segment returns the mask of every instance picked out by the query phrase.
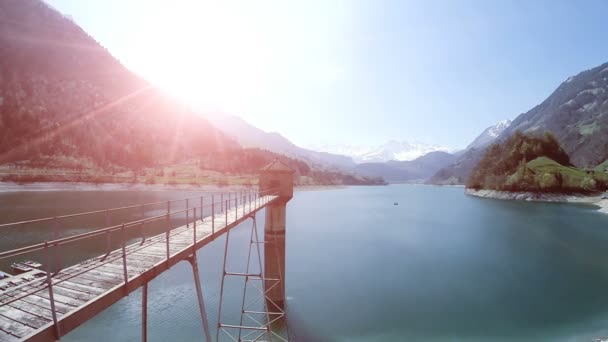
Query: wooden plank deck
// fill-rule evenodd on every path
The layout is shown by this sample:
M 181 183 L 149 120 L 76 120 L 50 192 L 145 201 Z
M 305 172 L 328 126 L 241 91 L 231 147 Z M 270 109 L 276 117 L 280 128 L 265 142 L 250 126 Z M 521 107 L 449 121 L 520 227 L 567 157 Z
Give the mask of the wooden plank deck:
M 56 314 L 61 336 L 66 334 L 180 261 L 187 260 L 195 251 L 247 219 L 252 214 L 260 210 L 278 197 L 275 196 L 260 197 L 260 207 L 246 203 L 228 210 L 228 216 L 224 213 L 216 214 L 214 221 L 214 235 L 210 216 L 196 222 L 196 243 L 194 243 L 194 225 L 182 226 L 171 230 L 169 238 L 170 256 L 167 260 L 166 234 L 164 233 L 146 239 L 143 243 L 137 242 L 125 247 L 126 255 L 127 281 L 125 280 L 122 249 L 113 250 L 109 255 L 96 257 L 59 271 L 52 279 L 52 287 Z M 0 293 L 0 342 L 9 341 L 55 341 L 55 328 L 53 322 L 53 315 L 46 276 L 32 281 L 24 285 Z

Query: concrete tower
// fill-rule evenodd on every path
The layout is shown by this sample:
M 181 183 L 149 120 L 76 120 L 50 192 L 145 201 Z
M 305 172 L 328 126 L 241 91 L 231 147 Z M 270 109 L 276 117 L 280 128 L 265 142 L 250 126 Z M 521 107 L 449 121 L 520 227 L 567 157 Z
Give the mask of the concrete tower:
M 278 192 L 280 198 L 266 208 L 264 237 L 265 243 L 264 247 L 265 261 L 264 277 L 271 280 L 266 280 L 265 287 L 268 291 L 268 298 L 267 303 L 269 312 L 276 311 L 277 305 L 280 310 L 284 310 L 285 294 L 285 254 L 286 222 L 286 205 L 293 195 L 293 178 L 294 171 L 284 164 L 276 160 L 261 170 L 259 185 L 259 192 L 268 191 L 272 193 Z M 278 283 L 273 279 L 281 279 Z

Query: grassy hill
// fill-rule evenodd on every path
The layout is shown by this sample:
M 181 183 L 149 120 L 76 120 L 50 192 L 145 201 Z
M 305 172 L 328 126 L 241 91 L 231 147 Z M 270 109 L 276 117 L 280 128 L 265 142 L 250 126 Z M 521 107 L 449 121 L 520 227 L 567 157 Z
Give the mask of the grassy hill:
M 545 133 L 544 137 L 529 136 L 516 132 L 513 136 L 502 143 L 492 145 L 474 170 L 467 183 L 468 188 L 508 191 L 555 192 L 565 193 L 576 192 L 591 192 L 605 190 L 608 184 L 608 173 L 594 170 L 585 170 L 572 166 L 569 157 L 550 133 Z

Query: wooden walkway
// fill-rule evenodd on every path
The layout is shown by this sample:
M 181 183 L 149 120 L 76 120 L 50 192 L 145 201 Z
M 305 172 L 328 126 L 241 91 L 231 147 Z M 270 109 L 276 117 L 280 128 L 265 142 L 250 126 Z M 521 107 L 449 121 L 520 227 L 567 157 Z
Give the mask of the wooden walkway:
M 187 260 L 193 256 L 193 252 L 244 221 L 276 199 L 275 195 L 268 195 L 251 202 L 246 202 L 215 216 L 213 234 L 211 217 L 206 217 L 189 223 L 189 227 L 183 226 L 170 230 L 168 244 L 166 232 L 146 239 L 143 243 L 139 242 L 124 247 L 117 249 L 106 255 L 95 257 L 60 271 L 51 277 L 52 291 L 49 291 L 47 277 L 45 276 L 0 292 L 0 341 L 18 341 L 22 340 L 41 341 L 55 340 L 58 328 L 59 336 L 63 336 L 97 314 L 180 261 Z M 54 323 L 53 314 L 56 315 L 57 327 Z

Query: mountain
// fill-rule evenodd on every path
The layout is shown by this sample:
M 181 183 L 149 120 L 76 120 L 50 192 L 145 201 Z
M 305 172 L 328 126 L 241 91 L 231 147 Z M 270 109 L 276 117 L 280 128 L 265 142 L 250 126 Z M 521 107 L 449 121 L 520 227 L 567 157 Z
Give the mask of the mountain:
M 132 179 L 139 180 L 138 176 L 150 176 L 153 181 L 168 165 L 194 165 L 191 179 L 207 179 L 203 171 L 222 177 L 232 174 L 254 173 L 273 160 L 278 159 L 290 166 L 305 184 L 373 184 L 383 182 L 338 172 L 325 172 L 300 160 L 257 148 L 243 148 L 236 141 L 213 126 L 210 122 L 128 70 L 106 50 L 69 18 L 56 11 L 40 0 L 2 0 L 0 4 L 0 165 L 9 167 L 16 166 L 20 170 L 27 168 L 47 174 L 46 170 L 52 169 L 64 174 L 73 169 L 103 176 L 130 171 Z
M 204 119 L 190 112 L 120 64 L 112 55 L 71 20 L 39 0 L 0 1 L 0 13 L 12 20 L 0 20 L 0 163 L 36 159 L 45 156 L 86 159 L 102 167 L 109 165 L 136 167 L 158 163 L 168 163 L 191 158 L 203 158 L 222 151 L 238 148 L 238 144 L 218 131 Z
M 473 149 L 480 149 L 485 147 L 489 145 L 494 142 L 497 137 L 506 129 L 510 126 L 512 122 L 508 119 L 499 122 L 496 124 L 487 128 L 472 142 L 467 146 L 465 150 Z
M 519 115 L 494 141 L 502 142 L 518 131 L 533 136 L 540 136 L 547 131 L 551 132 L 570 157 L 571 162 L 577 167 L 586 168 L 592 168 L 608 159 L 608 63 L 582 72 L 575 76 L 568 77 L 547 99 L 527 112 Z M 475 166 L 480 161 L 487 146 L 480 148 L 472 148 L 459 157 L 454 163 L 439 171 L 429 182 L 437 184 L 455 183 L 464 184 Z
M 454 155 L 446 152 L 436 151 L 427 154 L 410 161 L 390 161 L 383 163 L 361 163 L 356 166 L 355 171 L 359 174 L 371 177 L 381 177 L 390 182 L 401 182 L 417 180 L 425 180 L 431 176 L 440 169 L 453 161 L 455 157 Z
M 343 155 L 314 151 L 302 148 L 297 146 L 278 133 L 270 132 L 266 132 L 248 123 L 239 117 L 220 114 L 208 116 L 209 120 L 217 127 L 226 134 L 234 139 L 240 144 L 245 147 L 255 147 L 265 149 L 277 153 L 307 161 L 319 167 L 327 167 L 342 170 L 352 170 L 355 164 L 352 158 Z
M 528 134 L 541 135 L 546 131 L 551 131 L 569 155 L 573 164 L 577 166 L 586 168 L 593 167 L 608 159 L 608 63 L 582 72 L 566 80 L 543 102 L 526 113 L 517 117 L 510 126 L 501 135 L 498 139 L 505 139 L 517 131 Z
M 448 152 L 453 152 L 453 149 L 444 146 L 419 143 L 412 143 L 404 141 L 391 140 L 384 144 L 377 146 L 363 146 L 341 145 L 333 145 L 325 144 L 317 145 L 312 149 L 349 156 L 353 158 L 356 163 L 380 163 L 387 162 L 391 160 L 404 161 L 409 161 L 425 155 L 431 152 L 439 151 Z

